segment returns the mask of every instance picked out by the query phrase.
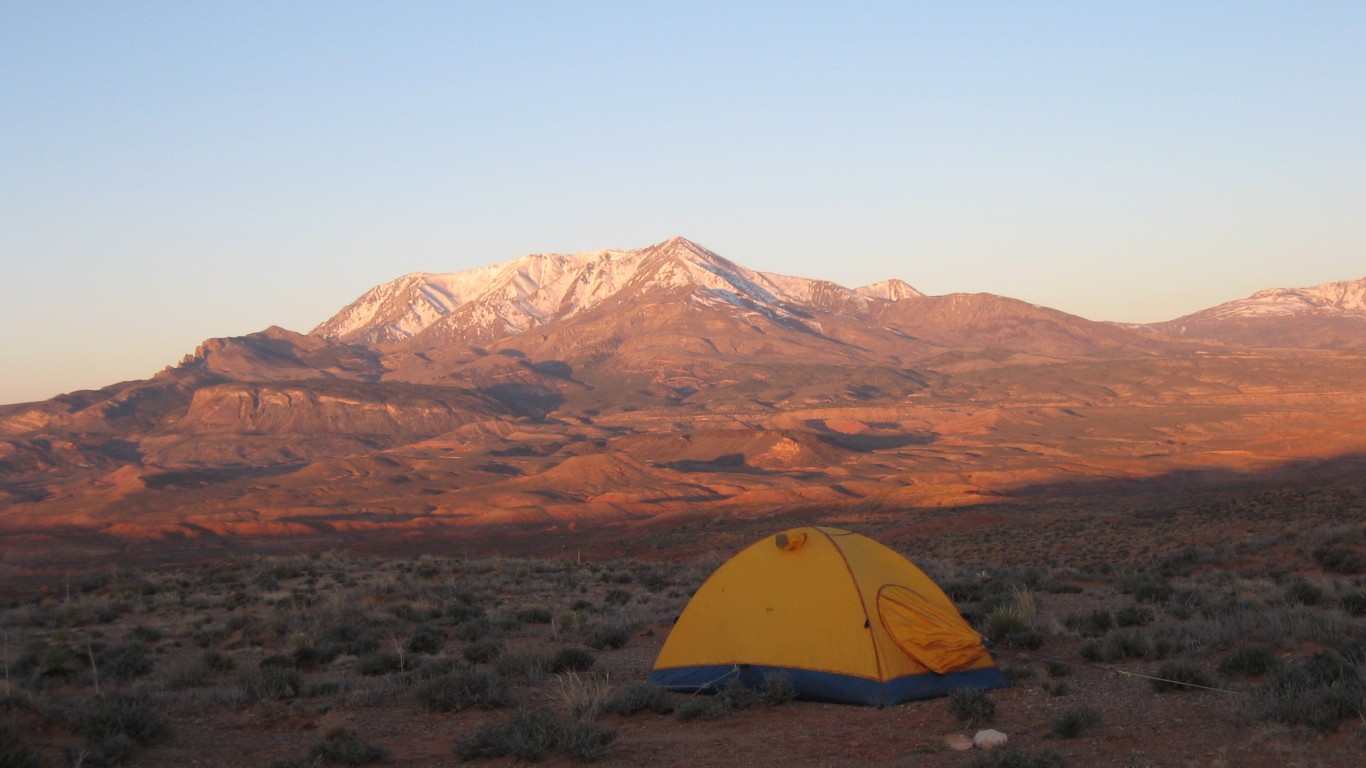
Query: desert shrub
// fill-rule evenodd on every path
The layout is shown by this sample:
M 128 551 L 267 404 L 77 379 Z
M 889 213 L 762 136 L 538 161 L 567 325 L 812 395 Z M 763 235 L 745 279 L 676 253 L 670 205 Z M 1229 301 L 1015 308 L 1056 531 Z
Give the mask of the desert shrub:
M 292 643 L 291 656 L 296 667 L 307 669 L 323 665 L 331 662 L 342 653 L 343 647 L 334 643 L 327 643 L 317 646 L 308 635 L 300 633 L 296 635 Z
M 674 711 L 676 716 L 683 720 L 706 719 L 718 719 L 729 712 L 724 700 L 716 696 L 705 696 L 699 695 L 687 698 L 676 706 Z
M 128 761 L 139 748 L 157 745 L 171 737 L 171 724 L 160 715 L 148 697 L 115 692 L 94 699 L 79 717 L 79 728 L 86 739 L 84 748 L 78 751 L 73 749 L 68 757 L 84 756 L 83 765 L 115 765 Z
M 1213 687 L 1215 682 L 1211 677 L 1198 667 L 1188 662 L 1182 661 L 1171 661 L 1161 665 L 1154 674 L 1156 679 L 1152 680 L 1152 686 L 1155 691 L 1160 693 L 1169 692 L 1186 692 L 1197 690 L 1194 686 L 1206 688 Z
M 1042 647 L 1044 643 L 1044 635 L 1035 628 L 1031 627 L 1025 630 L 1016 632 L 1006 635 L 1002 642 L 1006 646 L 1021 649 L 1036 650 Z
M 632 594 L 629 590 L 618 588 L 613 588 L 608 591 L 604 597 L 604 601 L 605 605 L 622 606 L 630 602 Z
M 750 687 L 738 679 L 732 679 L 719 689 L 717 695 L 726 709 L 737 711 L 756 708 L 763 703 L 763 695 L 758 689 Z
M 223 642 L 227 638 L 230 633 L 226 628 L 221 627 L 215 628 L 209 627 L 205 627 L 198 630 L 193 634 L 191 639 L 198 647 L 207 648 L 212 645 L 217 645 Z
M 447 605 L 444 611 L 446 618 L 453 624 L 463 624 L 470 621 L 486 618 L 486 610 L 482 606 L 470 604 L 465 602 L 458 602 Z
M 390 757 L 389 749 L 368 744 L 352 731 L 346 728 L 339 726 L 328 730 L 320 741 L 313 745 L 308 756 L 312 759 L 347 765 L 359 765 L 388 761 Z
M 1366 589 L 1359 588 L 1345 593 L 1340 597 L 1340 602 L 1343 610 L 1348 614 L 1355 617 L 1366 616 Z
M 548 608 L 541 606 L 532 606 L 524 608 L 518 610 L 514 615 L 522 622 L 528 624 L 550 624 L 554 616 Z
M 445 636 L 441 630 L 433 626 L 422 624 L 415 628 L 407 643 L 407 650 L 412 653 L 427 654 L 435 654 L 440 652 L 444 646 Z
M 137 640 L 146 643 L 157 642 L 165 637 L 165 632 L 158 628 L 139 625 L 133 628 L 129 633 L 129 638 Z
M 350 689 L 347 684 L 339 680 L 323 680 L 307 684 L 301 693 L 304 698 L 315 698 L 335 696 Z
M 1299 579 L 1292 583 L 1286 590 L 1286 598 L 1287 602 L 1309 606 L 1317 606 L 1324 602 L 1326 595 L 1323 589 L 1303 579 Z
M 1095 637 L 1101 637 L 1114 628 L 1114 617 L 1109 611 L 1098 609 L 1084 616 L 1075 614 L 1069 616 L 1063 621 L 1066 627 L 1084 637 L 1090 638 Z
M 565 671 L 563 670 L 551 670 L 555 659 L 548 652 L 532 649 L 517 648 L 503 650 L 494 661 L 494 671 L 501 677 L 507 678 L 522 677 L 533 677 L 549 671 Z
M 278 666 L 267 666 L 243 672 L 239 677 L 239 688 L 248 702 L 254 702 L 262 700 L 276 700 L 291 696 L 298 696 L 302 687 L 302 677 L 296 669 Z
M 1101 721 L 1101 713 L 1098 708 L 1087 705 L 1082 705 L 1068 710 L 1053 719 L 1050 724 L 1050 731 L 1053 735 L 1063 738 L 1076 738 L 1092 728 Z
M 419 704 L 426 710 L 432 712 L 452 712 L 475 706 L 490 709 L 508 706 L 510 702 L 507 687 L 502 679 L 486 671 L 460 670 L 427 680 L 416 688 L 415 696 Z
M 491 638 L 482 638 L 466 645 L 462 651 L 462 657 L 473 664 L 492 662 L 497 659 L 503 650 L 503 645 L 499 640 Z
M 1013 747 L 1002 747 L 988 751 L 977 757 L 970 764 L 972 768 L 1060 768 L 1066 764 L 1061 754 L 1052 749 L 1024 750 Z
M 1152 650 L 1152 645 L 1146 635 L 1138 631 L 1114 632 L 1106 637 L 1103 644 L 1102 660 L 1107 661 L 1142 658 L 1149 655 Z
M 1141 577 L 1134 579 L 1122 581 L 1120 587 L 1127 593 L 1131 594 L 1137 602 L 1162 603 L 1171 600 L 1175 594 L 1175 588 L 1165 580 L 1154 577 Z
M 1204 600 L 1200 594 L 1191 590 L 1182 590 L 1173 592 L 1163 605 L 1165 612 L 1172 617 L 1184 621 L 1189 619 L 1203 606 Z
M 200 687 L 207 684 L 212 678 L 214 673 L 199 660 L 195 660 L 175 667 L 170 671 L 166 678 L 166 685 L 169 690 L 176 691 Z
M 1117 626 L 1124 628 L 1149 625 L 1154 619 L 1154 615 L 1152 611 L 1139 605 L 1135 604 L 1126 607 L 1116 612 L 1114 619 Z
M 591 648 L 597 650 L 618 649 L 624 646 L 629 642 L 633 629 L 633 625 L 623 622 L 604 622 L 591 625 L 586 628 L 584 634 L 584 641 Z
M 1166 557 L 1158 564 L 1157 569 L 1162 576 L 1171 577 L 1181 577 L 1188 576 L 1193 572 L 1196 565 L 1213 559 L 1213 554 L 1188 546 Z
M 1045 667 L 1050 678 L 1062 678 L 1070 676 L 1071 672 L 1071 667 L 1065 663 L 1057 661 L 1047 661 Z
M 1263 719 L 1307 727 L 1325 734 L 1337 730 L 1345 721 L 1357 719 L 1366 711 L 1366 672 L 1333 651 L 1321 651 L 1295 664 L 1284 666 L 1273 673 L 1259 692 L 1258 713 Z
M 565 725 L 559 740 L 559 747 L 573 758 L 584 761 L 594 761 L 604 756 L 617 736 L 617 730 L 591 722 L 579 722 Z
M 592 669 L 596 662 L 596 658 L 588 649 L 572 646 L 568 646 L 560 649 L 553 658 L 548 670 L 556 673 L 570 671 L 586 671 Z
M 28 643 L 15 661 L 12 672 L 22 675 L 30 674 L 41 677 L 66 677 L 80 668 L 81 662 L 74 649 L 60 635 L 47 642 L 35 640 Z
M 458 638 L 468 643 L 493 636 L 495 632 L 495 628 L 492 622 L 486 618 L 480 617 L 461 624 L 456 633 Z
M 524 624 L 518 612 L 511 614 L 498 614 L 493 617 L 492 622 L 495 629 L 500 632 L 507 633 L 513 633 L 522 628 Z
M 441 675 L 448 675 L 457 670 L 463 670 L 464 666 L 458 659 L 450 659 L 444 655 L 430 660 L 402 674 L 405 682 L 410 683 L 417 683 L 435 678 L 440 678 Z
M 362 627 L 363 617 L 350 615 L 342 617 L 341 622 L 325 631 L 319 641 L 319 647 L 334 646 L 338 649 L 337 655 L 345 655 L 360 656 L 377 651 L 382 646 L 382 638 L 378 632 Z
M 38 768 L 41 764 L 38 758 L 33 752 L 23 741 L 17 729 L 10 723 L 6 721 L 0 721 L 0 768 Z
M 81 747 L 68 746 L 63 751 L 64 757 L 74 765 L 95 767 L 122 765 L 130 762 L 140 747 L 131 737 L 123 735 L 112 735 L 101 737 L 88 737 Z
M 284 655 L 273 655 L 262 658 L 258 664 L 259 668 L 273 667 L 296 668 L 296 663 L 292 657 Z
M 956 603 L 971 602 L 980 602 L 984 596 L 984 589 L 981 582 L 970 580 L 949 580 L 940 582 L 940 586 L 950 599 Z
M 1345 547 L 1335 546 L 1324 546 L 1316 549 L 1313 553 L 1313 557 L 1325 571 L 1348 575 L 1354 575 L 1366 572 L 1366 558 L 1356 551 Z
M 996 706 L 995 702 L 986 691 L 979 689 L 962 689 L 953 691 L 949 695 L 947 705 L 948 711 L 956 720 L 970 727 L 975 727 L 983 723 L 988 722 L 994 717 Z
M 672 582 L 667 572 L 661 566 L 647 565 L 637 566 L 635 573 L 636 581 L 648 591 L 658 593 L 669 587 Z
M 673 711 L 674 707 L 667 692 L 663 687 L 647 682 L 636 682 L 618 689 L 604 705 L 603 710 L 608 713 L 630 716 L 647 709 L 657 714 L 667 714 Z
M 357 670 L 364 676 L 377 676 L 399 671 L 412 666 L 412 659 L 408 659 L 395 652 L 377 650 L 363 655 L 358 659 Z
M 489 759 L 510 756 L 531 761 L 539 760 L 559 749 L 580 760 L 592 760 L 600 758 L 615 739 L 617 731 L 589 722 L 568 723 L 550 712 L 519 710 L 506 720 L 488 724 L 478 729 L 471 737 L 457 741 L 453 750 L 462 760 Z
M 427 621 L 442 618 L 443 610 L 437 607 L 424 606 L 407 603 L 402 603 L 395 606 L 392 611 L 395 617 L 407 622 L 419 624 Z
M 1280 667 L 1281 663 L 1272 647 L 1265 645 L 1239 647 L 1226 655 L 1218 665 L 1218 672 L 1229 677 L 1255 677 L 1269 674 Z
M 234 658 L 220 651 L 214 650 L 208 650 L 203 653 L 200 658 L 205 667 L 211 671 L 220 672 L 233 671 L 236 667 L 236 663 Z
M 115 646 L 97 647 L 93 651 L 99 676 L 118 681 L 126 681 L 141 677 L 151 672 L 154 666 L 154 662 L 146 645 L 140 641 L 132 640 Z
M 778 705 L 794 700 L 797 695 L 797 690 L 790 676 L 783 672 L 771 672 L 764 675 L 760 691 L 765 704 Z

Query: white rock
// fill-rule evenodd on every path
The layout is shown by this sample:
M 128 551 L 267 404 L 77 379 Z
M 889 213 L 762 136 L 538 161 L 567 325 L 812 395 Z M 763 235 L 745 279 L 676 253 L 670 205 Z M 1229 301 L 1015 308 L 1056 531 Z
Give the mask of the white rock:
M 1001 732 L 993 729 L 985 729 L 976 733 L 973 739 L 973 744 L 976 748 L 986 750 L 1005 745 L 1007 742 L 1007 735 Z

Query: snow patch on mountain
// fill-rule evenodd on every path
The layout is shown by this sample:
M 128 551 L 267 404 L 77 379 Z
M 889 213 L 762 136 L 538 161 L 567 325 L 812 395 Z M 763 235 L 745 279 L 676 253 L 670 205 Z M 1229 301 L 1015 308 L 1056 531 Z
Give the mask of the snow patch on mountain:
M 1303 288 L 1277 288 L 1260 291 L 1245 299 L 1228 302 L 1196 314 L 1209 319 L 1222 319 L 1287 316 L 1311 313 L 1322 313 L 1366 316 L 1366 278 L 1353 281 L 1340 281 Z
M 861 295 L 871 298 L 889 301 L 897 301 L 908 298 L 922 297 L 925 295 L 903 281 L 896 279 L 889 279 L 860 287 L 855 291 Z
M 854 291 L 823 281 L 759 272 L 742 267 L 685 238 L 675 238 L 637 251 L 603 250 L 574 254 L 533 254 L 508 262 L 450 274 L 413 273 L 372 289 L 312 332 L 316 335 L 349 341 L 394 342 L 408 339 L 440 324 L 475 331 L 489 337 L 518 333 L 591 310 L 609 299 L 630 292 L 688 289 L 743 310 L 759 310 L 773 318 L 795 317 L 793 310 L 814 307 L 833 311 L 866 309 L 871 303 L 922 295 L 901 281 L 886 281 Z

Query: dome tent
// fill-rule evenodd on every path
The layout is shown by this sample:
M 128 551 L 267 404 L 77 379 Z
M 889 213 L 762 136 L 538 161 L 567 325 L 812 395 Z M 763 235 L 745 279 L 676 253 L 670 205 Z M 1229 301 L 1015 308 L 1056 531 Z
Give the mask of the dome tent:
M 654 666 L 650 681 L 673 691 L 713 691 L 733 679 L 757 687 L 770 672 L 789 674 L 800 698 L 881 706 L 944 695 L 956 689 L 1008 687 L 982 640 L 933 581 L 903 556 L 867 537 L 832 527 L 807 527 L 786 531 L 753 544 L 719 567 L 697 591 L 672 629 Z

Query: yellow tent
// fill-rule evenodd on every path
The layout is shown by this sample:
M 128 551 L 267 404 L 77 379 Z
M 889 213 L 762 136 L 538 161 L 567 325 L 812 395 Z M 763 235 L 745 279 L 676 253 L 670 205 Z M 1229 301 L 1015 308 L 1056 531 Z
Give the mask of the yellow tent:
M 790 530 L 751 545 L 717 569 L 695 594 L 676 623 L 655 664 L 650 681 L 678 691 L 711 691 L 735 678 L 757 687 L 770 672 L 789 674 L 801 698 L 881 706 L 942 695 L 956 689 L 1008 687 L 978 634 L 967 624 L 941 589 L 907 559 L 872 539 L 835 528 L 809 527 Z

